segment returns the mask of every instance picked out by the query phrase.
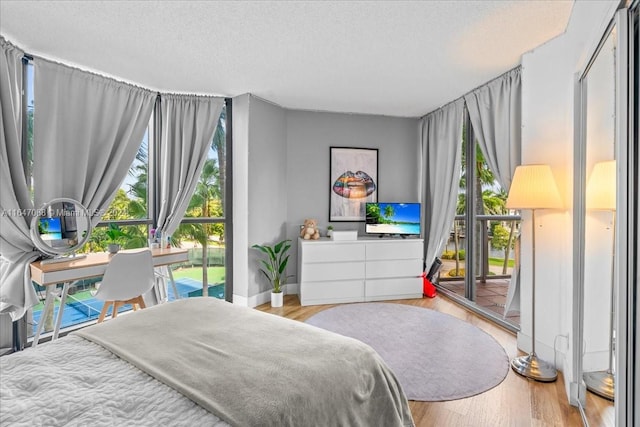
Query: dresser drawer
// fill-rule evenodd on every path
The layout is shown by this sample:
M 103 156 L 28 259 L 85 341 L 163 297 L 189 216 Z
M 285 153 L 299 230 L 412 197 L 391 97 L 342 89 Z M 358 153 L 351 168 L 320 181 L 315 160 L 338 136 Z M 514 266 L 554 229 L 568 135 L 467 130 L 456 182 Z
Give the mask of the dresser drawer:
M 314 282 L 336 280 L 345 280 L 364 279 L 365 275 L 365 262 L 335 262 L 331 263 L 304 263 L 301 272 L 301 281 L 305 282 L 309 281 Z
M 310 242 L 303 244 L 303 263 L 312 263 L 356 261 L 365 261 L 365 245 L 361 243 L 339 243 L 329 244 L 322 242 Z
M 366 245 L 366 258 L 368 261 L 375 260 L 403 259 L 423 259 L 423 240 L 417 240 L 413 241 L 409 240 L 400 240 L 398 241 L 388 241 L 368 242 Z
M 421 259 L 409 259 L 405 260 L 367 261 L 365 277 L 368 279 L 373 278 L 381 278 L 416 277 L 421 275 L 423 264 Z
M 351 302 L 361 302 L 364 298 L 364 280 L 358 280 L 356 281 L 339 281 L 315 282 L 302 283 L 300 286 L 300 299 L 302 305 L 325 304 Z
M 422 297 L 422 277 L 417 277 L 416 278 L 384 279 L 366 280 L 365 287 L 366 301 L 400 298 L 418 298 Z

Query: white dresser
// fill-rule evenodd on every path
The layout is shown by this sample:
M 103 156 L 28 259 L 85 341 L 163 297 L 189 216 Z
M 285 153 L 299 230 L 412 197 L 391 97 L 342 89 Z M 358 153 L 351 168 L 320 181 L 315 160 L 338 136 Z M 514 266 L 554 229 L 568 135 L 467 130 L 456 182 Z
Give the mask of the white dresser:
M 353 241 L 335 241 L 325 238 L 317 240 L 298 240 L 298 275 L 300 300 L 302 305 L 309 305 L 416 298 L 422 298 L 423 239 L 388 239 L 361 237 Z

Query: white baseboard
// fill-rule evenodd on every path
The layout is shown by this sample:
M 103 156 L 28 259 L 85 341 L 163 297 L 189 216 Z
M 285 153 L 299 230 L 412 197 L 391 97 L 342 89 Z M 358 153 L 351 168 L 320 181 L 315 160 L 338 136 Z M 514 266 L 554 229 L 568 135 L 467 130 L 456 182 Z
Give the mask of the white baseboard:
M 233 303 L 239 305 L 253 308 L 257 306 L 271 301 L 271 292 L 272 291 L 268 290 L 252 296 L 246 297 L 234 294 L 233 297 Z M 298 289 L 299 287 L 297 283 L 289 283 L 291 284 L 284 285 L 283 288 L 285 295 L 292 294 L 298 294 Z
M 232 297 L 233 304 L 241 306 L 248 307 L 248 298 L 240 295 L 234 294 L 233 295 L 233 299 Z

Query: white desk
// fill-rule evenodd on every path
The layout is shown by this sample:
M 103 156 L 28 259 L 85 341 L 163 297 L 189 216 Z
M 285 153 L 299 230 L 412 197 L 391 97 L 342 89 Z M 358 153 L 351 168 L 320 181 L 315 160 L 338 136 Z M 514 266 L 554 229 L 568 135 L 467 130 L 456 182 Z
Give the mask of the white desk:
M 45 304 L 43 310 L 43 314 L 52 309 L 56 297 L 53 292 L 57 284 L 62 283 L 63 287 L 60 297 L 60 307 L 57 314 L 52 339 L 57 339 L 61 324 L 63 311 L 70 284 L 81 279 L 103 276 L 113 254 L 102 252 L 100 253 L 89 253 L 86 257 L 75 260 L 72 258 L 68 261 L 44 265 L 39 261 L 32 262 L 30 266 L 32 281 L 46 288 Z M 188 249 L 170 248 L 166 249 L 151 249 L 154 267 L 166 266 L 171 264 L 184 262 L 188 261 Z M 35 347 L 38 343 L 44 324 L 41 318 L 31 346 Z M 168 268 L 171 281 L 177 294 L 174 280 Z M 135 252 L 142 249 L 133 249 L 120 252 Z

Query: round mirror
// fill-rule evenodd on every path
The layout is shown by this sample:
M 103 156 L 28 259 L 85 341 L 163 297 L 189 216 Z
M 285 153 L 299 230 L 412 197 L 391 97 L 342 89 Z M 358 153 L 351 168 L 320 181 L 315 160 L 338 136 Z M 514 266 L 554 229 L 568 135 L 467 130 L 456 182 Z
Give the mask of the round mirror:
M 86 208 L 77 201 L 67 198 L 57 198 L 45 204 L 37 211 L 37 215 L 33 217 L 30 230 L 32 242 L 42 252 L 50 256 L 69 254 L 74 253 L 86 243 L 90 236 L 91 230 L 91 219 Z

